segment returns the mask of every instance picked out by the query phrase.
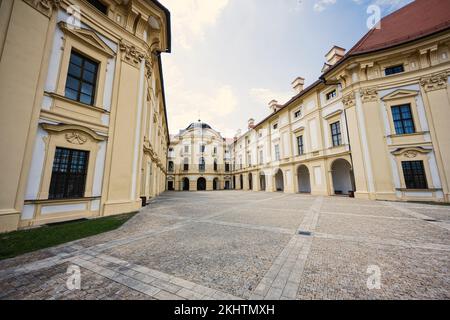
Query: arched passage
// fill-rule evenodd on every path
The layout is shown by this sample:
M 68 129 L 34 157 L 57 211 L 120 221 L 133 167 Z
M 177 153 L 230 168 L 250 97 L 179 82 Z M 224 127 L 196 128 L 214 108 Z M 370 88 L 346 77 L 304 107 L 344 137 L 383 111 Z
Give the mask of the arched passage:
M 259 177 L 260 183 L 260 190 L 262 191 L 266 191 L 266 178 L 264 173 L 261 173 Z
M 249 183 L 249 190 L 253 190 L 253 177 L 252 173 L 249 173 L 248 177 Z
M 236 176 L 233 176 L 233 187 L 232 185 L 233 189 L 236 189 Z
M 280 169 L 279 168 L 277 172 L 275 175 L 275 183 L 276 191 L 281 192 L 285 191 L 284 190 L 284 182 L 283 171 Z
M 334 194 L 339 195 L 350 195 L 354 190 L 354 179 L 353 175 L 352 168 L 349 162 L 344 159 L 338 159 L 333 162 L 331 167 L 333 184 Z
M 189 184 L 190 186 L 189 180 L 188 178 L 184 178 L 183 181 L 183 185 L 182 187 L 183 191 L 189 191 L 190 187 Z
M 297 170 L 298 190 L 299 193 L 311 193 L 310 175 L 309 170 L 306 165 L 300 165 Z
M 243 181 L 243 176 L 241 173 L 240 178 L 240 187 L 241 191 L 243 189 L 243 185 L 244 179 Z
M 204 178 L 199 178 L 197 181 L 197 190 L 200 191 L 205 191 L 206 189 L 206 179 Z
M 213 190 L 218 190 L 219 188 L 219 180 L 220 179 L 216 178 L 213 180 Z

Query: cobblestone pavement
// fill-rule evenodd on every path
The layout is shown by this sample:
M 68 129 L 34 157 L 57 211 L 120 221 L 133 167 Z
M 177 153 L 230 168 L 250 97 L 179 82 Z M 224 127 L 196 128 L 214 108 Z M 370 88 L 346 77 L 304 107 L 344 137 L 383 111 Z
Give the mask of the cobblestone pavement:
M 226 191 L 197 193 L 165 193 L 118 230 L 7 260 L 0 261 L 0 299 L 218 299 L 222 300 L 261 299 L 450 299 L 450 207 L 412 203 L 378 202 L 336 197 L 316 197 L 304 195 Z M 72 283 L 74 267 L 81 272 L 80 288 L 70 290 L 67 282 Z M 379 271 L 379 289 L 367 288 Z

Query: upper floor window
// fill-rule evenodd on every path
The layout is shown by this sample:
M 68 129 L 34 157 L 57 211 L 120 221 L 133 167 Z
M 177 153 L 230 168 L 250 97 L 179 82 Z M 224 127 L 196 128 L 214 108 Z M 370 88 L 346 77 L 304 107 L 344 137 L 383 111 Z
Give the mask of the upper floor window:
M 205 171 L 206 167 L 205 160 L 202 156 L 202 158 L 200 158 L 199 165 L 199 171 L 203 171 L 201 172 Z
M 342 138 L 341 134 L 340 121 L 333 123 L 330 125 L 331 129 L 331 133 L 333 146 L 334 147 L 342 145 Z
M 337 89 L 333 90 L 327 93 L 326 96 L 326 100 L 330 100 L 336 98 L 337 94 L 337 90 L 335 90 Z
M 174 162 L 173 161 L 169 161 L 169 165 L 168 168 L 170 172 L 173 172 L 174 170 Z
M 248 161 L 248 166 L 251 166 L 252 164 L 252 159 L 251 154 L 249 154 L 247 155 Z
M 213 152 L 215 154 L 217 154 L 217 147 L 214 147 Z
M 302 110 L 301 109 L 297 110 L 294 114 L 294 118 L 300 118 L 302 114 Z
M 298 154 L 299 155 L 303 155 L 304 153 L 304 148 L 303 137 L 302 135 L 297 137 Z
M 406 187 L 406 188 L 411 189 L 426 189 L 428 188 L 426 176 L 423 161 L 402 161 L 402 166 Z
M 214 171 L 218 171 L 218 166 L 216 158 L 214 161 Z
M 96 81 L 97 79 L 98 63 L 76 52 L 72 51 L 71 54 L 68 72 L 65 89 L 65 96 L 70 99 L 86 104 L 90 105 L 94 104 Z
M 190 159 L 186 158 L 184 160 L 184 165 L 183 169 L 184 171 L 188 171 L 189 169 L 189 160 Z
M 278 123 L 275 123 L 273 126 L 273 130 L 277 130 L 278 128 Z
M 415 128 L 411 110 L 411 104 L 404 104 L 406 105 L 394 106 L 391 108 L 395 130 L 397 135 L 406 134 L 410 134 L 415 133 Z
M 280 149 L 278 143 L 277 146 L 276 144 L 274 148 L 275 150 L 275 160 L 278 161 L 280 160 Z
M 259 163 L 262 164 L 264 163 L 263 152 L 263 150 L 260 150 L 259 153 Z
M 184 151 L 185 153 L 189 153 L 189 146 L 187 145 L 184 146 Z
M 225 171 L 228 172 L 230 171 L 230 164 L 229 163 L 225 163 Z
M 203 144 L 201 145 L 200 146 L 200 152 L 203 153 L 205 152 L 206 148 L 207 147 Z
M 53 165 L 49 193 L 49 199 L 56 199 L 79 198 L 84 197 L 86 180 L 87 168 L 89 155 L 88 151 L 77 150 L 62 148 L 56 148 Z
M 101 1 L 97 0 L 86 0 L 101 12 L 105 14 L 107 14 L 108 9 L 107 5 L 103 4 Z
M 395 74 L 404 72 L 404 66 L 402 65 L 395 65 L 397 66 L 392 66 L 385 69 L 385 75 L 387 76 Z
M 263 136 L 262 131 L 261 132 L 260 130 L 258 134 L 259 138 L 263 138 L 261 137 Z

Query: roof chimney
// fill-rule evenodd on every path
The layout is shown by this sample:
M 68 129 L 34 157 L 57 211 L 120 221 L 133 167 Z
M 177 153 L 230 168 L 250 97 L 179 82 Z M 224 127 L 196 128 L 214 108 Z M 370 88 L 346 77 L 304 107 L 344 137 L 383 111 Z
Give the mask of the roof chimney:
M 301 77 L 298 77 L 291 83 L 294 90 L 296 94 L 298 94 L 302 92 L 304 88 L 304 83 L 305 79 Z
M 248 129 L 250 130 L 254 128 L 255 126 L 255 120 L 252 118 L 251 117 L 248 121 Z
M 269 102 L 269 106 L 273 113 L 277 112 L 281 107 L 281 105 L 279 105 L 277 100 L 273 100 Z
M 346 49 L 345 51 L 345 49 L 335 45 L 332 48 L 325 56 L 327 61 L 325 62 L 329 65 L 332 66 L 338 62 L 344 57 Z

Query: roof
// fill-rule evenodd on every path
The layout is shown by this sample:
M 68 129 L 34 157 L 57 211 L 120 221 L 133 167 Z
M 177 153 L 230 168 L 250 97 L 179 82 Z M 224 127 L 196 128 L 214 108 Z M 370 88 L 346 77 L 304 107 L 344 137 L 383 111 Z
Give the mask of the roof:
M 415 0 L 415 1 L 385 17 L 381 21 L 381 29 L 371 29 L 349 52 L 348 55 L 352 55 L 370 52 L 388 48 L 394 46 L 421 38 L 446 29 L 450 27 L 450 1 L 446 0 Z
M 201 127 L 203 129 L 212 129 L 211 126 L 208 125 L 208 124 L 198 121 L 200 122 L 192 123 L 185 129 L 188 130 L 196 128 L 200 128 Z

